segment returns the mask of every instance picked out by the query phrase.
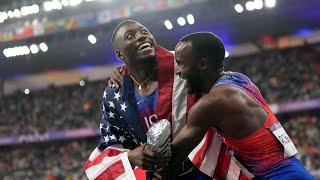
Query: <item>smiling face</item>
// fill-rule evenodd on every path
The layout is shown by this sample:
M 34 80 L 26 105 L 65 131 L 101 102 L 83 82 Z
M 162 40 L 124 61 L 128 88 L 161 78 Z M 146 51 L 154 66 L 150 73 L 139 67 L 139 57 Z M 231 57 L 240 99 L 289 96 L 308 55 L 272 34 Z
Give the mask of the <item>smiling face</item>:
M 156 53 L 156 43 L 154 38 L 147 28 L 140 24 L 134 21 L 129 21 L 122 24 L 116 32 L 114 36 L 114 46 L 116 50 L 117 57 L 122 60 L 123 60 L 127 63 L 131 64 L 138 63 L 142 60 L 151 59 L 149 58 L 155 57 Z
M 202 91 L 201 71 L 201 65 L 200 61 L 197 57 L 193 50 L 192 45 L 190 42 L 179 42 L 175 49 L 175 60 L 177 64 L 178 68 L 176 73 L 183 79 L 186 80 L 187 84 L 188 92 L 191 93 L 201 93 Z

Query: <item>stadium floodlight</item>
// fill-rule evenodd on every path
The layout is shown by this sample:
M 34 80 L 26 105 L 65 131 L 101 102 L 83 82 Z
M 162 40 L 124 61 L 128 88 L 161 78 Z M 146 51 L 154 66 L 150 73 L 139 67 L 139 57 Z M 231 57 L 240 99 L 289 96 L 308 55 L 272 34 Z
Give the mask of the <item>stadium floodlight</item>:
M 30 50 L 32 54 L 34 54 L 38 53 L 39 49 L 37 45 L 36 44 L 32 44 L 30 47 Z
M 192 14 L 188 14 L 187 17 L 187 22 L 191 25 L 195 23 L 195 20 L 193 15 Z
M 80 80 L 79 83 L 80 86 L 85 86 L 85 81 L 84 80 Z
M 8 58 L 9 56 L 10 58 L 10 51 L 9 53 L 8 49 L 4 49 L 3 52 L 4 56 Z
M 13 11 L 9 10 L 11 11 L 7 11 L 9 12 L 7 13 L 9 18 L 13 18 L 14 16 L 14 15 Z
M 75 6 L 79 5 L 82 1 L 83 0 L 69 0 L 69 5 L 71 6 Z
M 24 91 L 24 92 L 27 96 L 30 92 L 30 91 L 27 87 Z
M 228 58 L 230 54 L 229 53 L 228 51 L 225 51 L 225 58 Z
M 63 6 L 69 6 L 69 1 L 67 0 L 62 0 L 61 3 Z
M 94 35 L 90 34 L 88 37 L 88 41 L 92 44 L 95 44 L 97 41 L 96 37 Z
M 4 20 L 8 19 L 8 16 L 7 12 L 2 12 L 2 16 Z
M 62 3 L 61 5 L 60 1 L 56 0 L 51 0 L 53 1 L 45 1 L 43 4 L 44 9 L 45 11 L 49 11 L 57 9 L 58 10 L 62 9 Z
M 84 0 L 87 2 L 91 2 L 96 0 Z
M 22 51 L 23 55 L 27 55 L 30 54 L 30 50 L 27 46 L 23 46 L 22 49 Z
M 174 27 L 173 26 L 170 20 L 165 20 L 164 23 L 165 27 L 169 30 L 170 30 Z
M 185 18 L 181 17 L 180 16 L 177 20 L 177 22 L 180 26 L 184 26 L 186 23 L 186 22 Z
M 30 6 L 23 6 L 20 10 L 22 16 L 26 16 L 30 14 L 35 14 L 39 12 L 39 6 L 36 4 L 34 4 Z
M 14 9 L 13 14 L 14 12 L 14 17 L 18 18 L 22 17 L 21 16 L 20 10 L 16 9 Z
M 0 23 L 4 22 L 7 18 L 8 20 L 8 16 L 6 12 L 0 12 Z
M 263 8 L 263 1 L 261 0 L 254 0 L 254 5 L 255 9 L 259 10 Z
M 269 8 L 273 8 L 276 4 L 276 0 L 265 0 L 265 6 Z
M 253 11 L 255 8 L 254 2 L 252 1 L 247 1 L 245 5 L 247 10 L 249 11 Z
M 34 14 L 39 13 L 40 7 L 39 9 L 39 5 L 35 4 L 34 3 L 31 7 L 31 12 Z
M 235 11 L 239 13 L 242 13 L 244 10 L 243 6 L 240 4 L 236 4 L 234 7 Z
M 46 43 L 43 42 L 39 44 L 39 47 L 43 52 L 47 52 L 48 51 L 48 47 Z
M 47 1 L 43 3 L 44 10 L 47 11 L 51 11 L 52 10 L 52 6 L 51 3 L 52 5 L 51 1 Z

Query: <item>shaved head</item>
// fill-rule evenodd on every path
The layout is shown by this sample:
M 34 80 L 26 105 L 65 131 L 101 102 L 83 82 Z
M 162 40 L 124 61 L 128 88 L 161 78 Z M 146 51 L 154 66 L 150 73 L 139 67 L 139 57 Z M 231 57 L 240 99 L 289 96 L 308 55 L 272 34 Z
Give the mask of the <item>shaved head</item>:
M 131 24 L 129 23 L 136 24 L 140 24 L 139 22 L 132 20 L 128 19 L 130 20 L 125 20 L 123 21 L 119 24 L 117 26 L 113 32 L 112 35 L 112 40 L 111 38 L 112 45 L 114 49 L 118 49 L 119 48 L 118 45 L 117 40 L 116 42 L 117 34 L 120 28 L 127 24 Z

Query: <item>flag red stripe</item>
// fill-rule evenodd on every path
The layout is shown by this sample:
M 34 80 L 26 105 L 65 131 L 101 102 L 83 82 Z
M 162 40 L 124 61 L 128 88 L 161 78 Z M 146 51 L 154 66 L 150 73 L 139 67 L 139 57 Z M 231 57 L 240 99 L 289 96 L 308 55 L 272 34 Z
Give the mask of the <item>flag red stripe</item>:
M 157 113 L 158 119 L 166 119 L 170 121 L 171 123 L 172 117 L 172 94 L 173 90 L 174 74 L 174 55 L 165 49 L 159 46 L 157 46 L 157 51 L 158 73 L 158 96 L 157 109 Z
M 213 137 L 214 134 L 212 130 L 208 130 L 208 132 L 207 132 L 205 141 L 203 145 L 198 151 L 192 160 L 191 160 L 196 167 L 199 168 L 200 168 L 201 164 L 203 161 L 206 155 L 206 153 L 212 141 Z
M 102 163 L 104 157 L 110 157 L 118 155 L 121 153 L 125 152 L 124 151 L 120 151 L 115 149 L 109 148 L 107 148 L 92 161 L 89 160 L 85 163 L 84 168 L 85 169 L 87 169 L 95 165 L 97 165 L 101 163 Z
M 227 146 L 226 145 L 222 143 L 220 149 L 220 151 L 218 159 L 217 165 L 214 171 L 214 175 L 213 177 L 217 179 L 221 179 L 226 178 L 229 169 L 231 158 L 231 157 L 227 150 Z
M 125 170 L 121 160 L 118 161 L 114 163 L 110 166 L 102 173 L 95 179 L 97 180 L 113 180 L 120 176 L 121 175 L 125 173 Z

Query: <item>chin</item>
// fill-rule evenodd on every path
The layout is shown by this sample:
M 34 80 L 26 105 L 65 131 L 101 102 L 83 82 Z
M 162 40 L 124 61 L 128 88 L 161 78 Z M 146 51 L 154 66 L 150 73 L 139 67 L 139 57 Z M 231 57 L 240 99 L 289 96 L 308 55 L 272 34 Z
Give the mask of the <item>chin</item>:
M 149 54 L 143 54 L 138 56 L 138 59 L 145 60 L 151 59 L 156 57 L 156 54 L 155 53 L 151 53 Z

